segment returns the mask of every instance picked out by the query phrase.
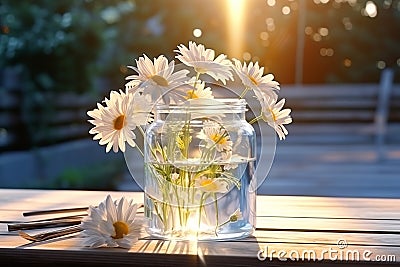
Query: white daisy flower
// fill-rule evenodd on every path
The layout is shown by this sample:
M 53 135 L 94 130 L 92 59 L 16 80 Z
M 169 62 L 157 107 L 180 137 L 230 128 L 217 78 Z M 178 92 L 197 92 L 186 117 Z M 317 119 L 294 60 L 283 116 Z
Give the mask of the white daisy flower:
M 188 90 L 187 93 L 186 99 L 214 99 L 214 96 L 212 95 L 212 91 L 210 87 L 205 88 L 205 82 L 200 80 L 196 80 L 196 78 L 194 77 L 187 83 L 191 86 L 195 88 L 194 89 Z
M 284 125 L 284 124 L 288 124 L 292 122 L 292 119 L 290 115 L 291 109 L 282 109 L 285 103 L 285 99 L 281 99 L 278 103 L 277 100 L 277 96 L 267 98 L 269 97 L 264 97 L 265 101 L 262 105 L 262 112 L 261 116 L 264 121 L 268 123 L 272 128 L 274 128 L 278 135 L 280 140 L 285 139 L 285 136 L 288 135 L 288 132 Z
M 154 121 L 153 117 L 151 113 L 153 107 L 149 95 L 145 95 L 137 92 L 133 94 L 133 104 L 131 116 L 132 116 L 132 120 L 138 125 L 145 125 Z
M 234 69 L 244 85 L 249 89 L 253 89 L 254 93 L 260 102 L 263 94 L 267 94 L 271 97 L 276 94 L 275 91 L 280 89 L 278 81 L 274 81 L 274 75 L 270 74 L 263 76 L 264 72 L 264 67 L 259 67 L 258 62 L 255 63 L 251 62 L 248 65 L 245 63 L 242 64 L 239 60 L 233 59 L 235 65 Z
M 231 162 L 232 154 L 232 150 L 226 150 L 222 152 L 221 153 L 221 160 L 224 162 L 223 169 L 226 171 L 230 170 L 235 169 L 238 167 L 238 164 L 228 163 L 224 163 L 227 162 Z
M 132 80 L 126 84 L 126 88 L 135 88 L 132 90 L 137 90 L 136 86 L 144 86 L 143 93 L 152 95 L 153 99 L 151 100 L 155 101 L 162 97 L 172 89 L 181 86 L 189 79 L 186 75 L 190 72 L 187 70 L 180 70 L 174 73 L 175 64 L 174 61 L 168 62 L 168 60 L 165 56 L 161 55 L 157 58 L 154 58 L 154 62 L 149 59 L 145 54 L 144 56 L 136 60 L 136 67 L 132 66 L 127 66 L 137 72 L 137 74 L 126 77 L 126 80 Z
M 132 203 L 132 200 L 128 201 L 124 197 L 113 203 L 111 196 L 109 194 L 104 201 L 100 203 L 98 207 L 89 207 L 88 216 L 83 219 L 81 223 L 83 240 L 83 245 L 91 247 L 115 247 L 130 248 L 134 242 L 138 241 L 138 232 L 141 226 L 135 222 L 135 218 L 137 209 L 137 204 Z
M 228 151 L 232 150 L 232 147 L 233 143 L 230 139 L 229 134 L 226 130 L 217 123 L 212 121 L 205 121 L 203 124 L 203 128 L 200 134 L 200 138 L 208 140 L 212 142 L 212 144 L 216 146 L 216 150 L 219 152 Z
M 178 50 L 173 50 L 179 54 L 175 57 L 179 60 L 184 64 L 190 67 L 193 67 L 195 71 L 199 74 L 208 74 L 217 81 L 220 80 L 224 84 L 226 84 L 226 80 L 233 80 L 233 75 L 231 69 L 232 64 L 225 54 L 221 54 L 215 58 L 215 51 L 211 49 L 205 49 L 204 45 L 200 44 L 198 45 L 194 42 L 190 40 L 188 48 L 182 44 L 178 46 Z
M 97 103 L 98 108 L 87 112 L 90 117 L 94 118 L 94 120 L 89 120 L 89 122 L 96 126 L 89 131 L 90 134 L 96 134 L 93 138 L 95 141 L 100 139 L 99 144 L 103 145 L 107 144 L 106 148 L 106 152 L 109 152 L 112 147 L 114 152 L 118 152 L 118 147 L 123 153 L 125 150 L 125 142 L 126 142 L 133 147 L 136 146 L 134 140 L 136 137 L 133 131 L 137 125 L 134 120 L 135 118 L 132 116 L 133 98 L 132 94 L 126 94 L 122 92 L 111 91 L 110 95 L 110 99 L 104 99 L 105 106 Z
M 217 179 L 211 179 L 204 176 L 201 176 L 201 177 L 195 180 L 195 186 L 199 188 L 202 191 L 206 193 L 224 193 L 228 192 L 229 186 L 227 182 L 225 180 L 216 178 Z
M 232 157 L 232 150 L 227 150 L 222 152 L 221 153 L 221 159 L 224 161 L 230 161 Z

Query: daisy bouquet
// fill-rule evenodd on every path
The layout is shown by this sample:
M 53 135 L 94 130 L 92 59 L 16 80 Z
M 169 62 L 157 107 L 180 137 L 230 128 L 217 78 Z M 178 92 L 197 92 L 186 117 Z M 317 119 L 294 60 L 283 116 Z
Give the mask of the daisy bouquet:
M 176 59 L 182 63 L 176 66 L 174 60 L 169 61 L 163 54 L 152 60 L 145 55 L 136 60 L 136 66 L 127 66 L 136 73 L 128 76 L 124 91 L 112 91 L 109 97 L 104 99 L 103 104 L 98 103 L 97 108 L 87 112 L 94 127 L 90 130 L 94 140 L 99 140 L 99 145 L 106 145 L 106 151 L 126 152 L 126 143 L 131 147 L 135 147 L 144 156 L 145 178 L 141 184 L 145 192 L 145 215 L 149 219 L 148 232 L 153 235 L 168 238 L 173 237 L 187 239 L 190 235 L 202 239 L 236 238 L 250 234 L 255 224 L 255 193 L 257 185 L 253 178 L 255 166 L 255 134 L 251 124 L 260 121 L 266 122 L 276 133 L 280 139 L 284 139 L 288 133 L 284 125 L 291 123 L 290 109 L 283 109 L 285 99 L 278 100 L 279 84 L 271 73 L 264 75 L 264 68 L 259 66 L 258 62 L 243 63 L 236 59 L 229 60 L 225 54 L 215 55 L 215 51 L 190 41 L 188 46 L 179 45 L 176 50 Z M 259 108 L 252 110 L 255 116 L 248 121 L 245 116 L 246 106 L 245 99 L 256 100 Z M 230 98 L 217 98 L 224 89 L 236 97 Z M 143 145 L 136 142 L 138 133 L 145 139 Z M 233 83 L 236 77 L 241 86 L 232 87 L 229 83 Z

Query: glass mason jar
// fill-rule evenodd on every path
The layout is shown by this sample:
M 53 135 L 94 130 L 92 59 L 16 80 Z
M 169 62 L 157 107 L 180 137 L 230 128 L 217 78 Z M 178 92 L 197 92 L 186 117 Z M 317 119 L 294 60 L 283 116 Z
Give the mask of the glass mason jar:
M 246 101 L 242 99 L 192 99 L 181 105 L 156 105 L 155 120 L 146 131 L 144 152 L 145 160 L 145 172 L 144 191 L 145 215 L 148 220 L 147 232 L 153 236 L 166 239 L 191 240 L 220 240 L 241 238 L 250 235 L 255 228 L 256 209 L 256 181 L 254 177 L 255 161 L 255 133 L 253 128 L 245 119 Z

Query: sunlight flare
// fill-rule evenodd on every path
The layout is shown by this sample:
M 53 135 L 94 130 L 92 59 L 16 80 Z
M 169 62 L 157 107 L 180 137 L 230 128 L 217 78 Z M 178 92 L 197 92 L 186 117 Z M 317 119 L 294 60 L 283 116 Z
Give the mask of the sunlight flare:
M 226 0 L 226 4 L 228 13 L 227 16 L 228 38 L 229 56 L 232 57 L 241 58 L 243 51 L 243 45 L 245 26 L 245 18 L 246 0 Z

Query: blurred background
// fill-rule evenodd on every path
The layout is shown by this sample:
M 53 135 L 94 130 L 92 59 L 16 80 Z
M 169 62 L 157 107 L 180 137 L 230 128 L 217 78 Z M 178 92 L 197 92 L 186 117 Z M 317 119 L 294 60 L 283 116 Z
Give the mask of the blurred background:
M 126 67 L 145 52 L 150 58 L 163 54 L 173 60 L 175 47 L 193 40 L 226 55 L 245 61 L 257 61 L 281 83 L 281 96 L 287 98 L 287 106 L 292 108 L 293 125 L 288 127 L 290 133 L 287 140 L 278 142 L 275 161 L 265 182 L 259 189 L 260 194 L 400 197 L 400 0 L 150 0 L 46 0 L 26 1 L 2 0 L 0 7 L 0 188 L 42 188 L 104 190 L 138 190 L 128 171 L 122 154 L 109 153 L 89 136 L 90 125 L 86 113 L 113 90 L 124 88 L 125 78 L 129 73 Z

